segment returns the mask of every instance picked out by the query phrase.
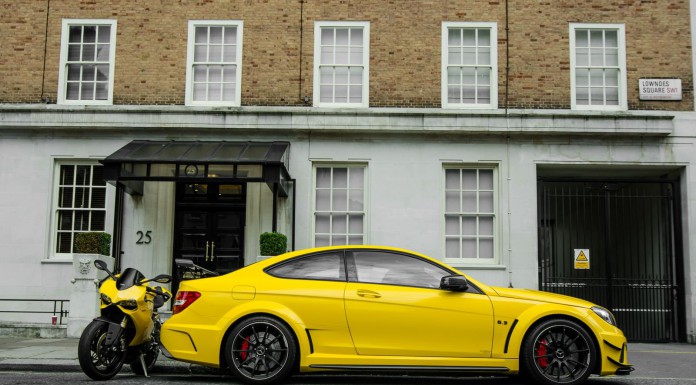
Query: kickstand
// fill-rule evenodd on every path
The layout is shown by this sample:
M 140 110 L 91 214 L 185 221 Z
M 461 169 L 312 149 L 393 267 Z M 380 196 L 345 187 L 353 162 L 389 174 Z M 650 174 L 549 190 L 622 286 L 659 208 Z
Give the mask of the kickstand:
M 145 363 L 144 354 L 141 354 L 139 357 L 141 365 L 143 369 L 143 372 L 145 377 L 149 377 L 147 370 L 146 364 Z

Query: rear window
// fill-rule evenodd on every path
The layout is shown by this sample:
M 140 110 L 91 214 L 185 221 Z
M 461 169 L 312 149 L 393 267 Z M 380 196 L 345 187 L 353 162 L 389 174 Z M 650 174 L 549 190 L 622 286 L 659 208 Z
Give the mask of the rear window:
M 319 280 L 344 281 L 346 278 L 342 252 L 337 252 L 333 253 L 326 253 L 297 258 L 270 268 L 265 271 L 272 276 L 282 278 Z

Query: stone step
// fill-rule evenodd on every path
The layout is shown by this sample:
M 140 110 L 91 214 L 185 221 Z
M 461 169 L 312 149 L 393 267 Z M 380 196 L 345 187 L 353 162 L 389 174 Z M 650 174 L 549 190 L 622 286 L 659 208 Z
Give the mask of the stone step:
M 0 323 L 0 336 L 6 336 L 30 338 L 67 338 L 67 325 L 38 324 L 20 323 L 14 323 L 10 324 L 6 323 Z

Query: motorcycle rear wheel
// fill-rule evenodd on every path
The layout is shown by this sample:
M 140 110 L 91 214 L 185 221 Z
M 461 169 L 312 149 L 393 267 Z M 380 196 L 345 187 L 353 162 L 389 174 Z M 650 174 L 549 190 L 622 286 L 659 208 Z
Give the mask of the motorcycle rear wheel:
M 155 342 L 151 342 L 143 349 L 147 349 L 144 352 L 144 360 L 148 375 L 152 372 L 159 355 L 159 346 Z M 130 367 L 133 373 L 137 375 L 145 375 L 145 370 L 144 370 L 140 359 L 140 355 L 136 356 L 134 361 L 130 363 Z
M 84 330 L 80 338 L 78 346 L 78 356 L 80 367 L 86 375 L 94 380 L 107 380 L 113 377 L 121 370 L 126 358 L 126 344 L 123 336 L 110 347 L 105 346 L 106 338 L 108 330 L 108 324 L 100 321 L 92 321 Z

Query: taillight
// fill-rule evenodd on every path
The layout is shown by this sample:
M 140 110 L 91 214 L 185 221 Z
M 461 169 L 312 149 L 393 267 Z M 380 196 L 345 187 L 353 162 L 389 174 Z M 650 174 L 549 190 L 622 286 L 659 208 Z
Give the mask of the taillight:
M 187 308 L 201 296 L 201 293 L 193 291 L 178 291 L 176 297 L 174 304 L 173 314 L 177 314 L 181 312 Z

